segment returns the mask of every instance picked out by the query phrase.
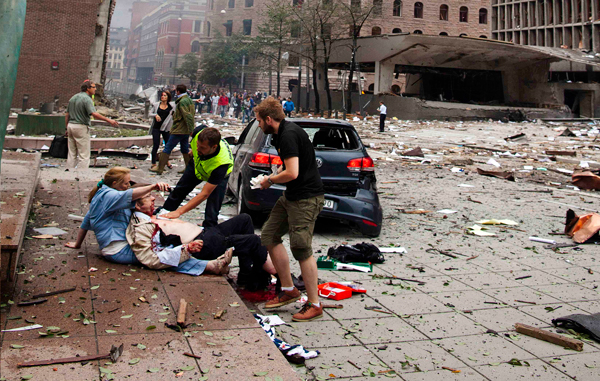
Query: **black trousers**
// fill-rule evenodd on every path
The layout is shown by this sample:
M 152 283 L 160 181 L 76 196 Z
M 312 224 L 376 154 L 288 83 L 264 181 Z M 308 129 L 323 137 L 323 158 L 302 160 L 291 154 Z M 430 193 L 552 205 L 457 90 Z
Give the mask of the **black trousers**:
M 165 142 L 169 140 L 170 133 L 167 131 L 161 131 L 161 130 L 157 128 L 153 128 L 152 131 L 153 145 L 152 152 L 151 156 L 152 164 L 156 163 L 158 159 L 158 150 L 160 146 L 161 138 L 162 135 L 162 138 Z
M 185 199 L 188 194 L 197 186 L 202 182 L 196 177 L 193 158 L 191 159 L 186 167 L 182 176 L 179 180 L 176 186 L 169 195 L 163 206 L 163 208 L 169 211 L 173 211 L 177 209 Z M 205 214 L 205 218 L 203 224 L 204 228 L 214 227 L 218 225 L 218 215 L 222 205 L 227 187 L 228 177 L 226 177 L 217 186 L 209 196 L 206 201 Z
M 196 239 L 203 240 L 203 247 L 200 253 L 194 254 L 194 257 L 203 260 L 212 260 L 217 258 L 224 253 L 227 248 L 231 247 L 235 248 L 233 255 L 238 257 L 240 268 L 240 273 L 239 277 L 248 279 L 251 278 L 259 278 L 264 271 L 262 267 L 266 260 L 268 253 L 266 247 L 262 246 L 260 237 L 254 233 L 254 228 L 251 217 L 246 214 L 241 214 L 216 226 L 205 229 Z
M 385 124 L 386 114 L 380 114 L 380 132 L 384 132 L 384 128 Z

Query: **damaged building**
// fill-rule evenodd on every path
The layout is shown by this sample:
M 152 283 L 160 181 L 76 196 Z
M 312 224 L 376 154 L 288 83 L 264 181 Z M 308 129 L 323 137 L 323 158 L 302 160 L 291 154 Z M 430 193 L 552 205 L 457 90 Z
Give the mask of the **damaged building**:
M 39 108 L 41 103 L 52 102 L 58 98 L 60 104 L 66 103 L 70 97 L 79 91 L 83 80 L 90 79 L 98 83 L 103 83 L 110 23 L 116 0 L 65 0 L 61 1 L 43 0 L 27 1 L 24 31 L 19 61 L 17 77 L 11 107 L 21 108 L 24 104 L 28 108 Z

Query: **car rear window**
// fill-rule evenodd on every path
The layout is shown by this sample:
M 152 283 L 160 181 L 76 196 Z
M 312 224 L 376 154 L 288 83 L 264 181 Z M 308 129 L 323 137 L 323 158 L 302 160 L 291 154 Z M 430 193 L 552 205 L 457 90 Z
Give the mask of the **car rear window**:
M 312 143 L 315 150 L 356 150 L 361 148 L 357 134 L 353 130 L 345 128 L 341 128 L 334 126 L 301 126 L 307 133 Z M 266 145 L 271 145 L 271 139 L 269 138 Z

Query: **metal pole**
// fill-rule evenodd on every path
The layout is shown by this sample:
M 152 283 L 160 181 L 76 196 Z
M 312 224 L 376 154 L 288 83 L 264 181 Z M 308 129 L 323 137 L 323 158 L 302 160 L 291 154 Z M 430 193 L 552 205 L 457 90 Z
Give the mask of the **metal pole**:
M 306 109 L 308 110 L 310 109 L 309 104 L 310 106 L 310 76 L 309 65 L 309 61 L 307 58 L 306 63 Z
M 298 74 L 297 87 L 298 93 L 297 97 L 298 107 L 298 112 L 302 111 L 301 110 L 301 90 L 302 64 L 301 60 L 302 49 L 302 45 L 300 45 L 300 50 L 298 68 Z
M 182 15 L 180 15 L 179 20 L 179 30 L 177 44 L 177 48 L 175 54 L 175 63 L 173 69 L 173 80 L 175 83 L 176 78 L 176 74 L 178 59 L 179 50 L 180 46 L 181 26 L 182 26 Z
M 243 90 L 244 88 L 244 73 L 245 59 L 245 55 L 243 55 L 242 58 L 242 68 L 240 88 Z

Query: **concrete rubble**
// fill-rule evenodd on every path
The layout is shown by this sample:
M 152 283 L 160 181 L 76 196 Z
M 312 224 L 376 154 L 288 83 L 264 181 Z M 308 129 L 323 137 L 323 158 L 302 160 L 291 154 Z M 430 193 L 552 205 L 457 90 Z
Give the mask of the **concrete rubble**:
M 348 116 L 376 164 L 379 195 L 385 214 L 381 236 L 371 239 L 342 224 L 318 221 L 313 244 L 316 256 L 325 255 L 329 247 L 366 241 L 385 249 L 385 263 L 373 265 L 373 272 L 319 271 L 322 282 L 355 282 L 368 291 L 337 302 L 344 308 L 326 309 L 324 319 L 308 323 L 291 323 L 275 327 L 279 339 L 321 353 L 293 371 L 306 380 L 388 378 L 411 380 L 459 379 L 486 380 L 522 378 L 596 380 L 600 367 L 600 344 L 583 335 L 552 327 L 552 319 L 578 313 L 587 315 L 600 312 L 600 249 L 594 244 L 578 245 L 563 234 L 566 211 L 572 209 L 578 213 L 597 212 L 598 192 L 581 190 L 572 184 L 571 175 L 578 169 L 593 170 L 600 168 L 600 132 L 595 120 L 540 120 L 528 122 L 492 121 L 408 121 L 388 119 L 385 133 L 378 133 L 378 118 Z M 221 373 L 231 352 L 223 351 L 223 358 L 217 358 L 205 342 L 218 339 L 192 332 L 192 338 L 161 330 L 145 335 L 163 346 L 164 350 L 153 349 L 154 355 L 172 357 L 179 367 L 198 366 L 197 378 L 205 375 L 205 364 L 210 364 L 211 372 Z M 68 184 L 81 198 L 81 208 L 65 209 L 63 215 L 86 213 L 85 187 L 101 177 L 106 169 L 96 168 L 77 174 L 80 182 L 72 182 L 72 174 L 64 171 L 65 160 L 44 157 L 40 175 L 45 192 L 54 187 L 53 182 Z M 579 352 L 515 332 L 516 322 L 583 341 L 583 350 Z M 100 369 L 114 367 L 116 375 L 130 375 L 136 379 L 158 376 L 147 372 L 152 365 L 135 346 L 135 355 L 124 353 L 125 365 L 99 365 Z M 17 292 L 30 288 L 25 282 L 38 282 L 43 272 L 55 267 L 47 255 L 41 261 L 37 251 L 28 260 L 18 281 Z M 108 165 L 136 166 L 131 175 L 136 180 L 154 181 L 159 179 L 148 171 L 150 163 L 116 155 L 97 160 Z M 18 358 L 20 349 L 6 347 L 11 344 L 30 346 L 39 334 L 4 334 L 2 368 L 11 367 L 7 359 Z M 224 137 L 239 136 L 244 126 L 237 120 L 202 114 L 196 121 L 219 128 Z M 191 282 L 188 277 L 158 274 L 168 295 L 157 296 L 176 300 L 192 288 L 176 291 L 168 283 Z M 248 308 L 262 315 L 276 314 L 287 323 L 301 304 L 266 313 L 261 302 L 253 303 L 243 300 Z M 197 365 L 173 355 L 189 344 L 204 352 Z M 84 271 L 93 277 L 116 266 L 90 257 Z M 113 323 L 147 327 L 142 316 L 136 316 L 130 321 L 102 323 L 101 331 L 122 329 L 111 327 Z M 183 162 L 176 158 L 174 168 L 159 178 L 175 185 Z M 26 325 L 24 320 L 6 320 L 7 302 L 3 294 L 2 329 Z M 515 181 L 480 175 L 477 170 L 512 173 Z M 106 376 L 96 365 L 77 367 L 94 379 Z M 74 239 L 77 220 L 55 226 L 68 232 L 64 239 Z M 200 222 L 203 209 L 203 205 L 183 217 L 191 222 Z M 235 205 L 229 203 L 220 211 L 222 220 L 235 215 Z M 98 333 L 102 352 L 116 340 Z M 219 339 L 228 338 L 227 327 L 210 328 Z M 274 377 L 278 371 L 254 369 L 262 377 Z M 133 355 L 142 357 L 143 367 L 130 366 Z M 247 347 L 253 351 L 277 352 L 268 342 L 263 349 Z M 52 254 L 71 263 L 76 255 Z M 37 228 L 56 218 L 50 216 L 48 221 L 33 223 L 29 228 Z M 127 288 L 140 286 L 120 276 Z M 151 147 L 141 146 L 134 151 L 148 154 Z M 300 275 L 299 266 L 292 260 L 292 273 Z M 553 244 L 532 241 L 530 237 L 557 242 Z M 126 350 L 139 342 L 127 338 Z M 11 308 L 10 315 L 31 315 Z M 61 358 L 75 355 L 59 350 Z M 111 301 L 110 290 L 100 295 Z M 114 305 L 114 309 L 125 310 L 126 305 Z M 46 201 L 51 201 L 52 195 L 43 193 Z M 187 320 L 199 322 L 198 314 Z M 76 333 L 66 340 L 77 341 Z M 162 378 L 168 367 L 161 366 Z M 225 318 L 236 308 L 229 307 Z

